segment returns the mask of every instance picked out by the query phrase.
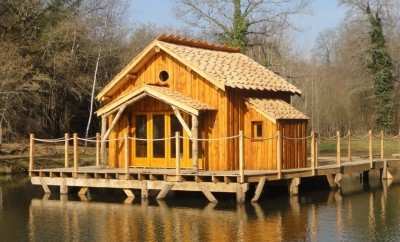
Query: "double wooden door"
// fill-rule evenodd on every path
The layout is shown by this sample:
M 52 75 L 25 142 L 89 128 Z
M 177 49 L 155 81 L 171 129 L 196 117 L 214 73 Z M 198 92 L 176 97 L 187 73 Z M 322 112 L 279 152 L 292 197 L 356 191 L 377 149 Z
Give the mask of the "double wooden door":
M 169 112 L 158 112 L 156 113 L 137 113 L 131 116 L 130 124 L 133 129 L 133 134 L 137 139 L 132 141 L 131 146 L 131 155 L 133 158 L 130 165 L 136 167 L 148 167 L 171 168 L 175 167 L 176 162 L 175 137 L 175 132 L 179 132 L 184 138 L 179 139 L 180 145 L 180 152 L 181 168 L 190 168 L 192 163 L 191 160 L 191 143 L 188 138 L 188 134 L 183 130 L 182 126 L 174 114 Z M 190 119 L 186 116 L 185 118 L 190 127 Z

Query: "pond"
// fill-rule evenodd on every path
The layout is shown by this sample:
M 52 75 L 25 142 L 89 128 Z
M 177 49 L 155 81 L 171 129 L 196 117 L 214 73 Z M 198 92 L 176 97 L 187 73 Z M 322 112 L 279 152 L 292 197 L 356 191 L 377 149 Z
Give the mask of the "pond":
M 56 194 L 49 197 L 43 195 L 39 188 L 31 186 L 27 177 L 0 177 L 0 241 L 152 241 L 400 241 L 400 186 L 394 184 L 377 189 L 343 196 L 338 193 L 322 190 L 302 193 L 300 196 L 291 198 L 284 194 L 268 194 L 257 204 L 236 205 L 233 197 L 228 196 L 216 205 L 209 204 L 198 194 L 187 196 L 173 195 L 164 202 L 158 202 L 151 199 L 146 202 L 140 200 L 125 205 L 123 194 L 118 191 L 97 190 L 92 193 L 89 201 L 82 201 L 72 193 L 67 197 Z

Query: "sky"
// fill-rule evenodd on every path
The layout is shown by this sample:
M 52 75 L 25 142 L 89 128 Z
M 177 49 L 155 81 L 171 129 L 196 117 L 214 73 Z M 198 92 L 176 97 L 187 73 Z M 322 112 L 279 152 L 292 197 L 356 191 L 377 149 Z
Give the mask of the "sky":
M 320 32 L 326 29 L 333 28 L 340 24 L 346 13 L 345 9 L 337 4 L 336 0 L 314 0 L 311 7 L 309 14 L 294 17 L 293 20 L 295 26 L 300 30 L 295 32 L 293 38 L 296 49 L 297 49 L 304 53 L 309 52 L 312 48 L 316 38 Z M 177 28 L 184 27 L 184 23 L 175 16 L 174 10 L 175 0 L 135 0 L 129 10 L 129 14 L 134 22 L 153 23 L 162 26 L 172 26 Z

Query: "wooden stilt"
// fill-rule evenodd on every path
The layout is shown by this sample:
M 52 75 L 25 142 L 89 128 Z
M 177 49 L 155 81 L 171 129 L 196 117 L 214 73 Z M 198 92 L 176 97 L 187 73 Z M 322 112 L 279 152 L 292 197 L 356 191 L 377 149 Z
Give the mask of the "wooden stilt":
M 264 185 L 265 187 L 266 177 L 261 177 L 257 185 L 255 193 L 251 201 L 252 202 L 257 202 L 259 199 L 263 191 Z
M 65 194 L 63 195 L 68 194 L 68 185 L 67 187 L 64 183 L 64 185 L 61 185 L 60 188 L 60 194 Z
M 165 184 L 160 191 L 157 196 L 156 199 L 164 199 L 167 195 L 168 193 L 171 189 L 173 185 L 171 184 Z
M 236 198 L 237 203 L 240 204 L 244 203 L 245 201 L 245 191 L 243 187 L 243 184 L 241 184 L 237 183 Z
M 131 198 L 135 198 L 135 196 L 131 189 L 123 189 L 124 192 L 127 197 Z
M 48 186 L 45 182 L 42 182 L 41 185 L 43 190 L 45 194 L 50 194 L 51 192 L 51 191 Z
M 208 200 L 208 201 L 212 203 L 216 203 L 218 202 L 216 198 L 214 196 L 205 185 L 200 185 L 200 188 L 202 192 Z
M 142 181 L 141 194 L 141 199 L 147 199 L 148 197 L 148 190 L 147 181 Z
M 84 196 L 88 193 L 89 189 L 88 187 L 81 187 L 78 193 L 79 196 Z
M 297 195 L 299 193 L 299 189 L 300 181 L 301 181 L 299 177 L 295 177 L 297 178 L 293 178 L 290 180 L 289 187 L 289 192 L 291 196 Z

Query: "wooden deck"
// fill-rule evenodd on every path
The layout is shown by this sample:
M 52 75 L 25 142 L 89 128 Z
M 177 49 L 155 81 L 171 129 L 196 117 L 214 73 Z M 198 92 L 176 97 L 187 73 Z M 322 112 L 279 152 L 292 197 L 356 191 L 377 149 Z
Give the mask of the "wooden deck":
M 202 192 L 210 202 L 218 202 L 212 193 L 216 192 L 236 194 L 237 202 L 244 202 L 246 193 L 249 189 L 249 184 L 256 184 L 256 189 L 252 201 L 258 200 L 267 181 L 286 180 L 288 181 L 289 190 L 291 194 L 297 194 L 301 179 L 307 177 L 326 176 L 331 187 L 340 187 L 343 177 L 347 175 L 352 176 L 356 175 L 356 180 L 363 174 L 373 173 L 379 175 L 378 179 L 387 177 L 386 173 L 389 167 L 393 168 L 400 165 L 400 159 L 376 159 L 372 161 L 366 159 L 354 157 L 352 161 L 342 162 L 340 165 L 336 164 L 335 157 L 321 157 L 318 161 L 319 165 L 314 168 L 307 168 L 282 170 L 279 172 L 276 170 L 243 170 L 244 181 L 241 183 L 241 175 L 239 170 L 227 171 L 197 171 L 181 169 L 179 176 L 174 169 L 129 168 L 129 170 L 112 168 L 92 166 L 79 167 L 77 171 L 71 168 L 35 169 L 31 171 L 31 178 L 32 184 L 42 186 L 45 192 L 50 192 L 49 186 L 60 186 L 60 193 L 68 193 L 68 187 L 81 187 L 80 195 L 84 195 L 90 188 L 110 188 L 123 189 L 128 197 L 135 197 L 130 189 L 136 189 L 141 190 L 141 198 L 145 200 L 148 196 L 148 190 L 160 190 L 156 199 L 163 199 L 167 195 L 169 191 L 187 191 Z

